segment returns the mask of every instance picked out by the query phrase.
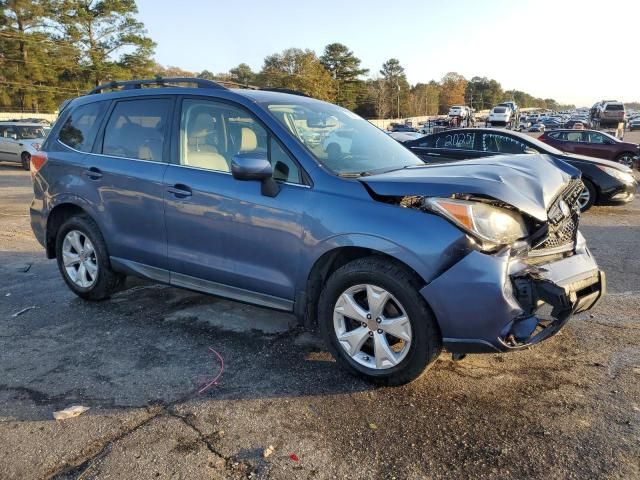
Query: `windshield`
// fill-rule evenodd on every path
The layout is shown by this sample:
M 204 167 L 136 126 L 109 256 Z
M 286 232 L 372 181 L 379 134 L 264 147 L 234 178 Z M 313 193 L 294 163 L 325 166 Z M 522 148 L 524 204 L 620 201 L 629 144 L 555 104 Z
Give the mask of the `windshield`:
M 494 113 L 504 113 L 506 112 L 506 108 L 494 108 Z
M 407 166 L 424 164 L 420 159 L 384 132 L 350 111 L 332 104 L 307 100 L 299 103 L 275 103 L 265 102 L 265 106 L 277 120 L 281 123 L 303 144 L 316 159 L 334 173 L 342 175 L 364 175 L 403 168 Z
M 43 128 L 38 126 L 14 126 L 17 133 L 18 139 L 35 139 L 44 138 L 45 134 Z

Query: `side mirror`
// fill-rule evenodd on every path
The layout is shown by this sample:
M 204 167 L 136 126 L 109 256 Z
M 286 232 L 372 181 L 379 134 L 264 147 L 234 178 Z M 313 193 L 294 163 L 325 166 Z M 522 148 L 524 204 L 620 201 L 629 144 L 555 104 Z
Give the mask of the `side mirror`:
M 280 189 L 279 185 L 273 178 L 273 169 L 269 161 L 266 153 L 254 152 L 241 153 L 233 156 L 231 164 L 231 172 L 234 178 L 245 181 L 252 180 L 257 180 L 261 182 L 261 193 L 266 196 L 275 197 L 278 193 Z
M 17 140 L 18 136 L 17 138 L 17 134 L 13 133 L 11 135 L 10 133 L 10 138 L 14 139 L 12 140 Z

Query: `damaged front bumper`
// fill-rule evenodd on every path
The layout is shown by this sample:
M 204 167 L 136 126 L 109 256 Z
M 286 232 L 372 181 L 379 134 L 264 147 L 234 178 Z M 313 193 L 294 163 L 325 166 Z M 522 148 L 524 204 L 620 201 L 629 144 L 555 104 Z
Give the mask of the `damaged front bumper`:
M 493 256 L 474 251 L 422 289 L 421 293 L 434 311 L 442 332 L 444 346 L 452 353 L 475 353 L 509 351 L 526 347 L 541 342 L 558 332 L 574 314 L 588 310 L 593 307 L 606 292 L 605 273 L 599 270 L 587 247 L 583 237 L 579 232 L 573 255 L 531 265 L 525 258 L 513 257 L 509 249 Z

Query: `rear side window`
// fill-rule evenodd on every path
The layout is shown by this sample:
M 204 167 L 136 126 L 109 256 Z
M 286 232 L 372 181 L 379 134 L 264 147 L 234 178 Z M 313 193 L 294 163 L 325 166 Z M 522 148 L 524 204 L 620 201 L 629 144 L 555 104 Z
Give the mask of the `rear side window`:
M 583 142 L 583 136 L 582 132 L 565 132 L 565 140 L 571 142 Z
M 139 99 L 118 102 L 113 110 L 105 129 L 102 150 L 102 154 L 134 159 L 162 162 L 167 123 L 169 118 L 172 99 Z
M 94 143 L 99 126 L 108 104 L 105 100 L 80 106 L 72 110 L 60 130 L 58 139 L 64 144 L 76 150 L 84 152 L 90 152 Z
M 435 144 L 435 148 L 461 149 L 466 150 L 473 150 L 475 139 L 475 133 L 458 132 L 456 133 L 448 133 L 440 134 L 437 138 Z

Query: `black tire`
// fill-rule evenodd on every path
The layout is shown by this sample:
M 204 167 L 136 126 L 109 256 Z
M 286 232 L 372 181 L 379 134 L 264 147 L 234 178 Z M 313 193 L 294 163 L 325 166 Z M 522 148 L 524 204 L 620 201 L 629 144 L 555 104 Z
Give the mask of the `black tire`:
M 62 276 L 69 288 L 78 296 L 87 300 L 97 301 L 107 299 L 124 284 L 125 275 L 115 272 L 111 268 L 107 249 L 102 235 L 94 220 L 84 214 L 69 218 L 57 231 L 55 248 L 57 263 Z M 93 245 L 96 255 L 96 262 L 98 266 L 97 280 L 90 287 L 84 288 L 75 284 L 64 267 L 62 249 L 65 236 L 72 230 L 77 230 L 87 237 Z
M 589 199 L 587 203 L 583 206 L 581 206 L 581 212 L 585 212 L 589 210 L 594 204 L 597 198 L 597 192 L 595 187 L 592 182 L 587 179 L 583 178 L 582 180 L 586 188 L 589 192 Z
M 367 257 L 350 262 L 338 269 L 329 277 L 320 296 L 318 307 L 318 320 L 321 333 L 330 352 L 340 365 L 353 374 L 374 383 L 391 386 L 405 384 L 414 380 L 421 376 L 438 356 L 442 349 L 441 335 L 433 314 L 419 292 L 420 286 L 419 280 L 403 266 L 393 261 L 380 257 Z M 384 369 L 369 368 L 353 360 L 340 345 L 333 324 L 333 313 L 336 302 L 342 293 L 349 288 L 360 284 L 370 284 L 378 286 L 388 291 L 402 304 L 409 318 L 413 337 L 405 358 L 395 366 Z
M 21 164 L 23 169 L 28 171 L 29 169 L 30 171 L 31 155 L 27 152 L 23 152 L 21 155 Z

